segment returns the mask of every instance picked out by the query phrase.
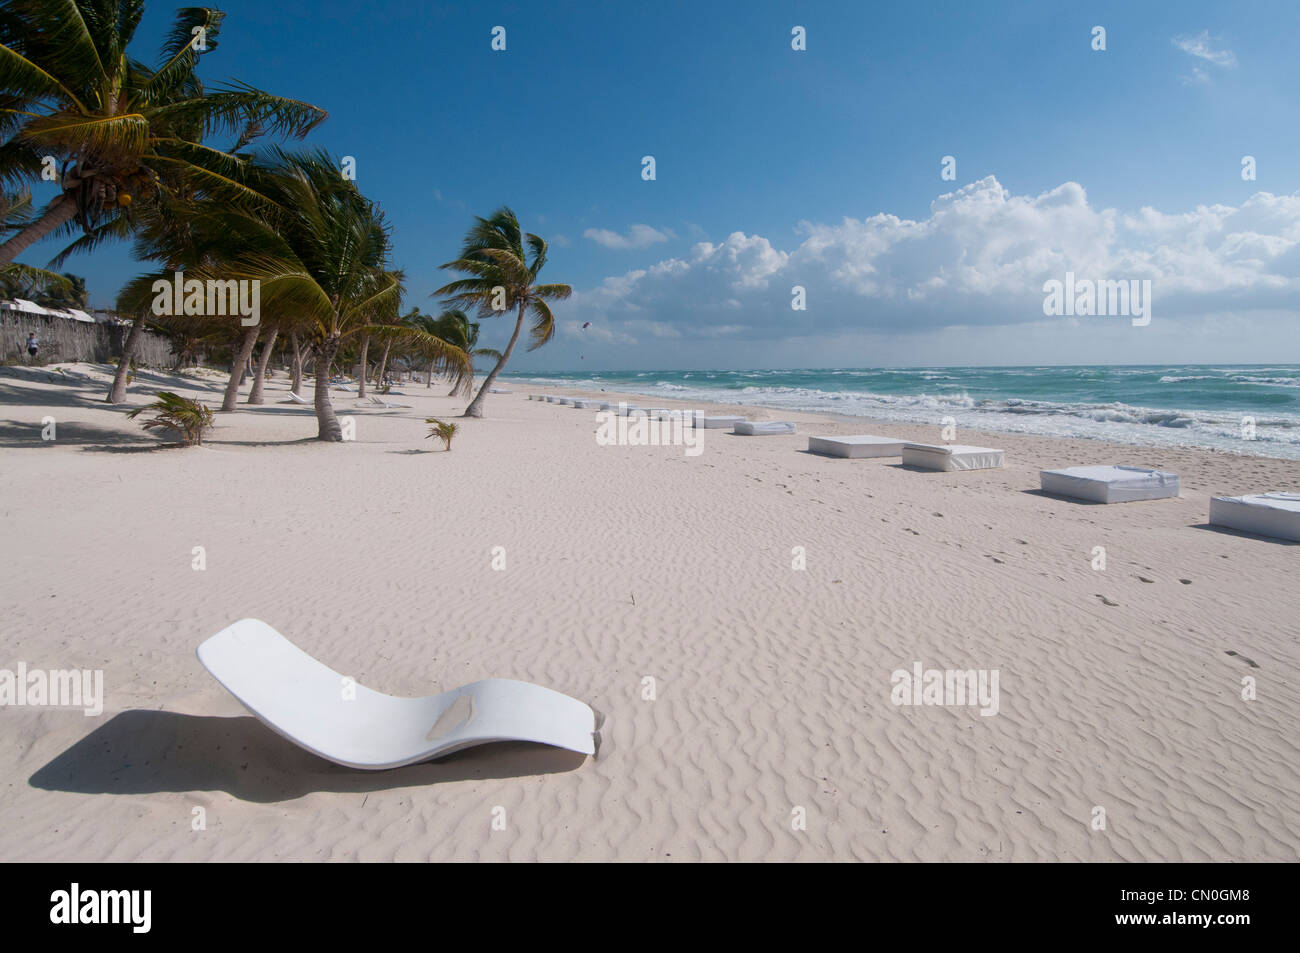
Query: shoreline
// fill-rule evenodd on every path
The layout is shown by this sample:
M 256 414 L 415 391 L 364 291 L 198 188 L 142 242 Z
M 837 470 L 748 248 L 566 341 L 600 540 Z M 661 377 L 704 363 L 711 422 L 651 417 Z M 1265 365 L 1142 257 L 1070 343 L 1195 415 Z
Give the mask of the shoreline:
M 616 388 L 598 388 L 602 381 L 591 381 L 593 388 L 578 387 L 556 381 L 554 393 L 590 396 L 594 393 L 624 394 L 643 403 L 649 399 L 656 401 L 695 406 L 724 406 L 749 411 L 758 410 L 780 414 L 809 414 L 829 417 L 839 422 L 859 420 L 899 426 L 925 427 L 924 422 L 885 416 L 869 412 L 850 414 L 822 408 L 789 410 L 770 403 L 735 403 L 710 397 L 688 400 L 665 396 L 662 391 L 621 391 Z M 997 435 L 1039 437 L 1096 442 L 1141 449 L 1186 449 L 1268 459 L 1287 460 L 1300 466 L 1300 449 L 1286 444 L 1277 445 L 1279 453 L 1289 450 L 1297 456 L 1274 455 L 1200 443 L 1180 444 L 1171 437 L 1182 428 L 1165 428 L 1172 434 L 1169 440 L 1156 439 L 1153 435 L 1137 433 L 1132 441 L 1119 439 L 1114 434 L 1072 434 L 1003 429 L 962 424 L 961 428 L 974 432 Z M 513 384 L 547 390 L 554 378 L 536 377 L 502 378 Z M 1135 410 L 1143 410 L 1154 414 L 1182 416 L 1204 412 L 1171 408 L 1155 408 L 1126 405 Z M 1027 398 L 999 398 L 1003 400 L 1027 400 Z M 940 418 L 944 412 L 936 411 L 933 417 Z M 1258 446 L 1268 446 L 1270 442 L 1263 440 Z

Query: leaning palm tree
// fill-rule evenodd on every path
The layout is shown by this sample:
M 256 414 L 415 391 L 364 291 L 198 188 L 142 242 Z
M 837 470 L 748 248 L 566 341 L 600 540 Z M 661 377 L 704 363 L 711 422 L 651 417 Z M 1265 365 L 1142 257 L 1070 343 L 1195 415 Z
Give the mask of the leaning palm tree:
M 9 298 L 21 297 L 37 299 L 37 302 L 75 297 L 76 293 L 72 276 L 59 274 L 55 272 L 14 262 L 0 267 L 0 297 Z M 35 217 L 30 192 L 24 190 L 15 192 L 0 192 L 0 242 L 6 236 L 26 228 Z M 84 293 L 84 281 L 76 280 L 81 282 L 81 289 Z
M 496 360 L 501 359 L 501 352 L 494 349 L 477 347 L 480 325 L 476 322 L 471 322 L 463 310 L 451 309 L 436 317 L 420 313 L 416 308 L 402 318 L 405 323 L 460 348 L 473 358 L 481 357 Z M 430 363 L 426 386 L 430 388 L 434 377 L 434 365 Z M 454 387 L 448 396 L 454 396 L 457 391 Z
M 144 0 L 0 0 L 0 182 L 39 180 L 50 156 L 58 162 L 60 192 L 31 223 L 0 245 L 0 267 L 44 237 L 79 225 L 89 238 L 125 237 L 131 230 L 132 210 L 149 203 L 178 180 L 190 180 L 239 202 L 244 191 L 226 171 L 233 157 L 201 143 L 205 137 L 223 130 L 236 136 L 233 154 L 264 133 L 301 137 L 325 118 L 325 112 L 313 106 L 269 94 L 242 83 L 207 90 L 195 73 L 200 56 L 214 49 L 225 13 L 200 7 L 179 9 L 156 68 L 148 67 L 127 51 L 144 11 Z
M 190 277 L 199 279 L 259 281 L 262 312 L 289 322 L 315 361 L 315 401 L 319 440 L 342 441 L 342 429 L 331 404 L 329 388 L 330 368 L 341 350 L 362 339 L 416 341 L 431 353 L 441 370 L 452 375 L 465 390 L 473 368 L 470 356 L 455 346 L 395 323 L 405 276 L 390 267 L 391 237 L 382 211 L 358 192 L 354 183 L 340 174 L 339 164 L 323 151 L 293 153 L 275 148 L 252 159 L 248 172 L 250 186 L 270 203 L 258 208 L 215 208 L 210 214 L 213 225 L 236 236 L 242 249 L 196 268 Z
M 464 413 L 466 417 L 482 418 L 485 397 L 512 354 L 527 315 L 531 316 L 529 351 L 535 350 L 552 339 L 555 329 L 554 318 L 547 301 L 567 299 L 573 291 L 568 284 L 539 284 L 536 277 L 547 261 L 548 244 L 536 234 L 522 233 L 515 212 L 504 206 L 487 219 L 478 217 L 464 240 L 459 257 L 439 267 L 468 275 L 433 292 L 437 296 L 447 296 L 451 303 L 476 311 L 480 317 L 494 317 L 513 308 L 516 312 L 516 323 L 508 343 Z

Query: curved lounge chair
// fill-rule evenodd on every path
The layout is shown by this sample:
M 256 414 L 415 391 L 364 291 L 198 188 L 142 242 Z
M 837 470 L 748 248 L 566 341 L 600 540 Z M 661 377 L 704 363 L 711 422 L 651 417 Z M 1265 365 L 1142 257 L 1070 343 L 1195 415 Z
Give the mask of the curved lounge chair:
M 312 400 L 306 399 L 291 391 L 287 396 L 290 403 L 301 405 L 314 406 L 314 401 Z
M 509 740 L 541 743 L 591 755 L 597 750 L 596 718 L 592 709 L 580 701 L 535 684 L 507 679 L 486 679 L 443 694 L 414 698 L 388 696 L 355 684 L 299 649 L 266 623 L 251 618 L 240 620 L 203 642 L 196 653 L 207 670 L 256 717 L 281 736 L 323 758 L 348 767 L 371 770 L 388 769 L 430 760 L 476 745 Z

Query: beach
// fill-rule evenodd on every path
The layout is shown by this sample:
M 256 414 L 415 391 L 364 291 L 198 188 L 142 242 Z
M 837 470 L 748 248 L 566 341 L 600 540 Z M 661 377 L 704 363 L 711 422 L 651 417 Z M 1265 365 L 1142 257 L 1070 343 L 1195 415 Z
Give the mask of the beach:
M 956 442 L 1005 449 L 1006 468 L 941 474 L 903 468 L 897 459 L 840 460 L 806 453 L 808 434 L 872 433 L 940 444 L 940 427 L 719 404 L 717 412 L 796 421 L 799 434 L 749 438 L 711 429 L 696 456 L 677 446 L 601 446 L 595 411 L 525 400 L 544 389 L 501 378 L 483 420 L 457 420 L 466 403 L 441 382 L 398 386 L 406 410 L 354 409 L 352 396 L 335 393 L 336 412 L 355 421 L 355 440 L 319 443 L 312 408 L 288 405 L 283 373 L 266 383 L 267 404 L 221 415 L 202 448 L 168 448 L 124 415 L 160 388 L 219 404 L 224 380 L 139 371 L 125 406 L 104 404 L 111 366 L 67 365 L 67 374 L 7 367 L 0 374 L 5 525 L 3 667 L 103 670 L 103 714 L 28 705 L 0 711 L 0 857 L 13 861 L 496 860 L 595 861 L 1293 861 L 1300 858 L 1300 648 L 1294 574 L 1299 546 L 1207 527 L 1210 496 L 1296 488 L 1296 460 L 959 429 Z M 195 660 L 199 642 L 245 616 L 262 619 L 330 667 L 389 695 L 426 695 L 492 676 L 533 681 L 587 702 L 604 717 L 597 757 L 508 742 L 389 772 L 348 771 L 293 746 L 249 715 Z M 1040 468 L 1123 462 L 1178 472 L 1181 498 L 1107 507 L 1039 494 Z M 892 673 L 925 669 L 996 671 L 1000 693 L 995 714 L 971 705 L 894 704 Z M 461 424 L 450 452 L 425 436 L 430 415 Z M 642 406 L 703 407 L 664 399 L 623 395 Z

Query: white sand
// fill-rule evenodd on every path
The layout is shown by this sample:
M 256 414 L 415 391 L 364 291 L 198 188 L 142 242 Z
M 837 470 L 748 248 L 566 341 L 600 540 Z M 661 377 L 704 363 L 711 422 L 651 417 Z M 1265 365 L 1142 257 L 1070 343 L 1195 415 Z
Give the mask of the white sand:
M 166 449 L 103 400 L 104 368 L 92 384 L 44 383 L 44 374 L 0 372 L 5 625 L 0 667 L 104 669 L 104 715 L 27 707 L 0 710 L 0 856 L 7 860 L 828 860 L 1296 860 L 1300 849 L 1299 547 L 1205 528 L 1210 495 L 1297 488 L 1296 462 L 960 431 L 958 441 L 1006 449 L 1005 470 L 923 474 L 888 460 L 839 460 L 805 453 L 808 433 L 870 433 L 938 442 L 939 429 L 791 414 L 801 433 L 756 440 L 709 430 L 699 457 L 675 447 L 598 447 L 595 412 L 526 401 L 527 386 L 488 400 L 489 419 L 461 423 L 451 454 L 425 438 L 424 416 L 454 416 L 465 404 L 415 384 L 400 387 L 413 411 L 356 410 L 356 443 L 319 445 L 312 409 L 284 404 L 284 378 L 268 383 L 266 406 L 224 416 L 204 449 Z M 294 748 L 249 716 L 198 664 L 193 650 L 204 638 L 244 615 L 262 618 L 328 665 L 381 692 L 421 696 L 494 675 L 534 681 L 584 700 L 608 717 L 598 759 L 508 743 L 382 774 L 347 771 Z M 1039 468 L 1119 461 L 1179 472 L 1182 499 L 1111 506 L 1082 505 L 1037 494 Z M 891 671 L 924 667 L 998 670 L 1000 713 L 986 718 L 970 707 L 898 707 L 891 703 Z M 132 403 L 176 381 L 145 373 L 132 389 Z M 222 379 L 182 385 L 219 403 Z M 40 419 L 54 416 L 59 439 L 41 442 Z M 1258 699 L 1241 699 L 1243 676 L 1257 678 Z M 791 570 L 794 546 L 806 547 L 806 571 Z M 206 547 L 206 571 L 191 569 L 193 547 Z M 1096 545 L 1107 549 L 1105 572 L 1090 567 Z M 1090 828 L 1095 807 L 1106 809 L 1106 830 Z M 495 546 L 505 547 L 506 570 L 492 570 Z M 506 830 L 493 831 L 493 808 L 505 808 Z M 774 420 L 777 411 L 716 408 Z M 655 678 L 656 700 L 642 700 L 646 676 Z M 207 830 L 191 830 L 201 806 Z

